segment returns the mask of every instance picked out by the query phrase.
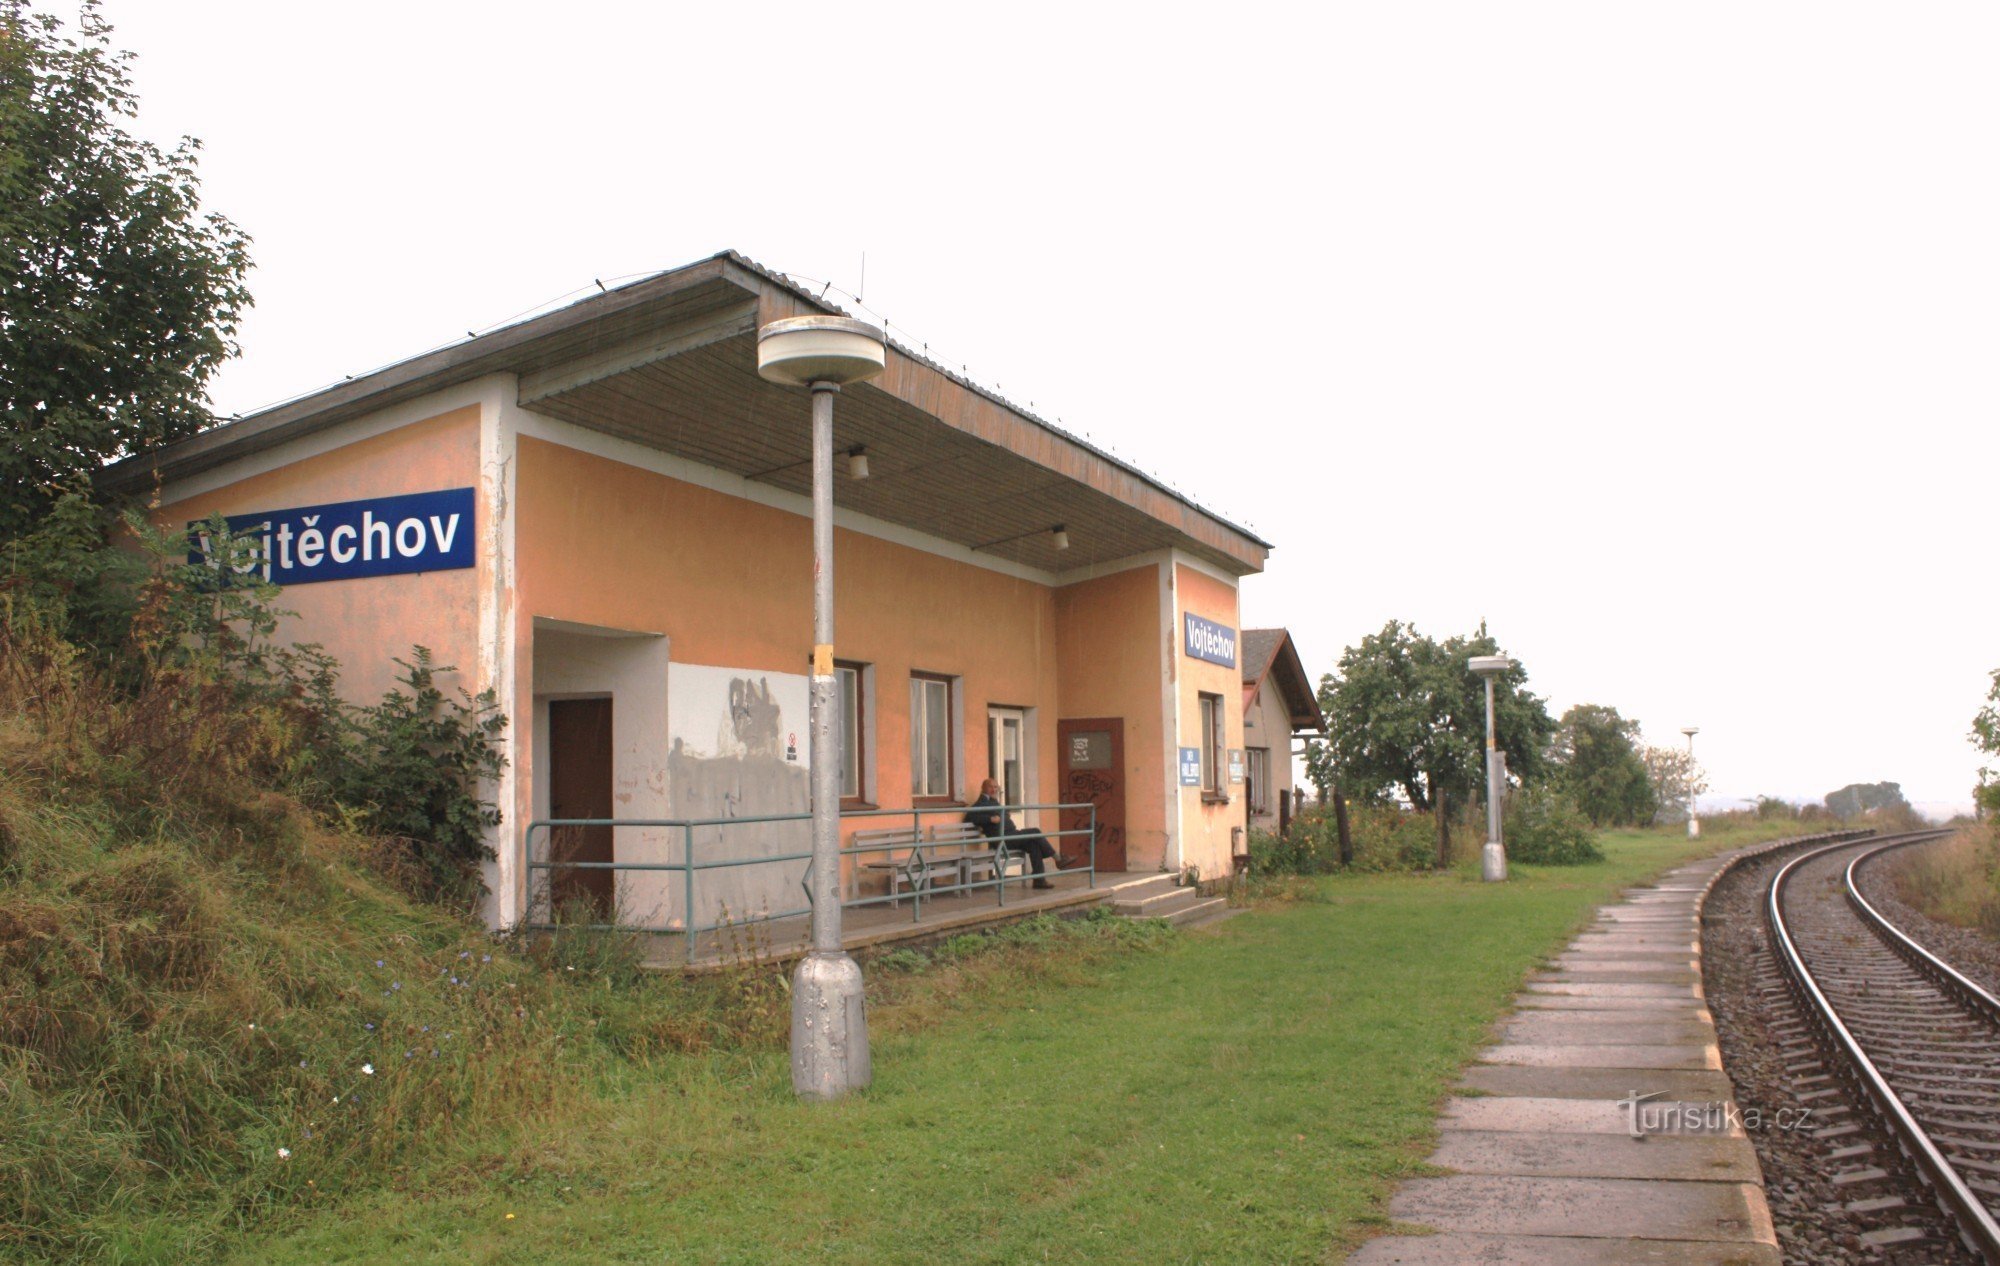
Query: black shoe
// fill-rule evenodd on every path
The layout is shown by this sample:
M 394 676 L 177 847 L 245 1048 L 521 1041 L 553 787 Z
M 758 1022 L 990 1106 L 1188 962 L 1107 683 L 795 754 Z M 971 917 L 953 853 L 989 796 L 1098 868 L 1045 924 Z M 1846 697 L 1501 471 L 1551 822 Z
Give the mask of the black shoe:
M 1033 883 L 1033 888 L 1045 890 L 1052 889 L 1056 886 L 1051 881 L 1045 878 L 1036 878 Z

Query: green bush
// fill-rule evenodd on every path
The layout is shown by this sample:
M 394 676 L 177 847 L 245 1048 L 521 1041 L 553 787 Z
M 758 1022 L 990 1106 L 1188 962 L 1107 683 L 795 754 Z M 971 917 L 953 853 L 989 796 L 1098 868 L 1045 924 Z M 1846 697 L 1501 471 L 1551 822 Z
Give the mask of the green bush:
M 1531 864 L 1576 865 L 1605 860 L 1587 818 L 1566 798 L 1543 786 L 1519 792 L 1506 803 L 1504 828 L 1506 849 L 1510 860 Z
M 1362 873 L 1433 869 L 1436 852 L 1436 824 L 1432 814 L 1410 812 L 1387 806 L 1349 806 L 1349 818 L 1352 861 L 1348 869 Z M 1336 819 L 1332 809 L 1314 806 L 1296 817 L 1284 839 L 1265 831 L 1253 831 L 1250 838 L 1251 873 L 1264 876 L 1328 874 L 1341 870 Z
M 365 829 L 398 842 L 421 879 L 422 894 L 465 903 L 484 892 L 479 863 L 494 856 L 484 833 L 502 820 L 498 807 L 480 797 L 481 784 L 497 778 L 505 762 L 494 744 L 507 726 L 491 688 L 475 696 L 461 688 L 454 699 L 436 685 L 437 676 L 455 670 L 434 665 L 428 648 L 417 646 L 411 660 L 395 660 L 405 670 L 381 703 L 348 713 L 331 788 L 336 800 L 359 811 Z

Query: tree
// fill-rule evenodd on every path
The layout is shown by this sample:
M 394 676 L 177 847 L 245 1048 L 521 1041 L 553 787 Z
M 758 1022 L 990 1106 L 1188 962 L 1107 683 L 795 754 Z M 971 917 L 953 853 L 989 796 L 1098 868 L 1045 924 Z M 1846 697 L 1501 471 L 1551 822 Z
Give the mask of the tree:
M 1308 744 L 1307 771 L 1323 796 L 1336 788 L 1350 799 L 1379 802 L 1399 794 L 1418 810 L 1430 810 L 1440 789 L 1450 804 L 1469 805 L 1477 801 L 1484 778 L 1484 686 L 1468 665 L 1471 657 L 1501 653 L 1497 643 L 1485 630 L 1441 643 L 1394 619 L 1343 653 L 1336 672 L 1322 677 L 1318 698 L 1329 719 L 1331 739 Z M 1496 681 L 1496 739 L 1507 758 L 1510 772 L 1524 783 L 1540 775 L 1544 766 L 1543 754 L 1554 725 L 1542 700 L 1525 689 L 1526 673 L 1518 662 Z
M 1829 812 L 1842 819 L 1856 818 L 1874 810 L 1908 806 L 1899 785 L 1893 781 L 1871 784 L 1851 783 L 1826 796 L 1825 805 Z
M 1705 775 L 1686 747 L 1670 745 L 1643 745 L 1639 754 L 1656 797 L 1655 820 L 1685 821 L 1690 800 L 1709 789 Z
M 1615 708 L 1581 703 L 1564 712 L 1550 749 L 1558 786 L 1596 827 L 1650 823 L 1658 808 L 1658 797 L 1639 752 L 1638 723 L 1624 719 Z
M 1974 717 L 1970 740 L 1987 757 L 2000 757 L 2000 669 L 1991 674 L 1992 684 L 1984 706 Z M 1974 792 L 1976 807 L 1982 815 L 2000 813 L 2000 771 L 1985 763 L 1978 771 L 1978 782 Z
M 73 35 L 53 16 L 30 13 L 25 0 L 0 0 L 0 432 L 1 541 L 15 539 L 34 525 L 65 486 L 77 486 L 107 461 L 189 436 L 211 423 L 204 392 L 211 375 L 232 354 L 239 315 L 249 306 L 247 237 L 228 220 L 199 210 L 196 139 L 186 137 L 170 152 L 132 136 L 123 126 L 137 106 L 126 71 L 129 54 L 114 53 L 96 0 L 83 0 Z

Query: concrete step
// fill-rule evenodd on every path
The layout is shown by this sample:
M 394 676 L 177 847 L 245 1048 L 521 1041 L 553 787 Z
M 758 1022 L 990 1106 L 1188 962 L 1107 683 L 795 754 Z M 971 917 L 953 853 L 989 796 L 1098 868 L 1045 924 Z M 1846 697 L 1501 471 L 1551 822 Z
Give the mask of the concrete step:
M 1210 925 L 1244 912 L 1241 908 L 1231 908 L 1225 898 L 1215 897 L 1200 900 L 1166 917 L 1169 924 L 1185 928 Z
M 1123 890 L 1111 905 L 1114 913 L 1131 918 L 1166 918 L 1201 901 L 1198 889 L 1169 887 L 1160 891 L 1150 891 L 1145 895 L 1136 898 L 1128 897 Z
M 1171 873 L 1161 873 L 1141 881 L 1122 885 L 1116 890 L 1116 901 L 1134 901 L 1164 893 L 1178 891 L 1177 876 Z

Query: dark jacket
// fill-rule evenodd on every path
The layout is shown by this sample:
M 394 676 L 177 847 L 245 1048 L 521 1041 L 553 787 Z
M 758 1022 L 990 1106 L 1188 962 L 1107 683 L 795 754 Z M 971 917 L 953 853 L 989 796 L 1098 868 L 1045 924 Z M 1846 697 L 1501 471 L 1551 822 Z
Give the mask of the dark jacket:
M 1004 833 L 1010 842 L 1022 833 L 1010 817 L 993 797 L 982 794 L 974 803 L 964 817 L 965 821 L 973 825 L 985 836 L 991 840 L 999 840 Z

